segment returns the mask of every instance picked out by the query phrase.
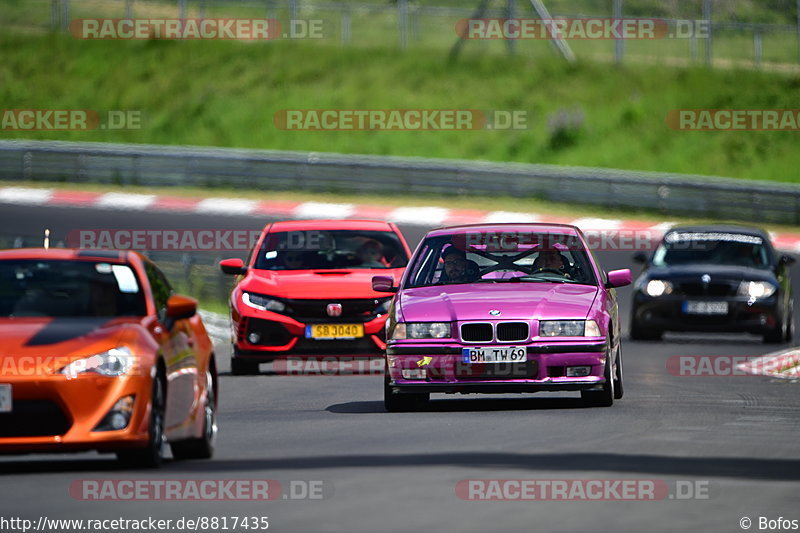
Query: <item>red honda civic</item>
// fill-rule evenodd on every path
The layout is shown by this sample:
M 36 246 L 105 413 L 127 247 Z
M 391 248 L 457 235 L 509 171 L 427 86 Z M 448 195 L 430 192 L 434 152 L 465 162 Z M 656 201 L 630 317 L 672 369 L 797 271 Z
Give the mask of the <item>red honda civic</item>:
M 399 282 L 410 255 L 408 244 L 395 224 L 381 221 L 345 220 L 315 220 L 311 221 L 285 221 L 267 224 L 246 264 L 240 259 L 227 259 L 220 262 L 221 271 L 238 277 L 230 298 L 233 352 L 231 363 L 232 374 L 239 375 L 258 373 L 260 363 L 272 361 L 281 356 L 299 356 L 367 354 L 379 356 L 385 348 L 385 323 L 392 297 L 372 290 L 371 280 L 374 275 L 390 276 Z

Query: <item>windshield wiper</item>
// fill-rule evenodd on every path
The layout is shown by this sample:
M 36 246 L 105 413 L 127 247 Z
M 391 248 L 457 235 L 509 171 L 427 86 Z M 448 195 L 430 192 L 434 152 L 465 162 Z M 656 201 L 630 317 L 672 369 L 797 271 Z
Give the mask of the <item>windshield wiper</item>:
M 576 283 L 580 284 L 581 282 L 576 280 L 561 278 L 556 279 L 552 278 L 531 277 L 527 276 L 522 276 L 514 279 L 522 280 L 523 279 L 527 282 L 538 282 L 561 283 Z

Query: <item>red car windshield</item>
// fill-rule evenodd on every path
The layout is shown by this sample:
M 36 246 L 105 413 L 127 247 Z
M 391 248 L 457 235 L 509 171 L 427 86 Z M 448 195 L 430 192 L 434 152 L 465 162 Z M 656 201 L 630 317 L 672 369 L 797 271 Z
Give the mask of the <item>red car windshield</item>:
M 264 239 L 255 262 L 255 268 L 263 270 L 305 270 L 358 269 L 380 269 L 401 268 L 407 265 L 408 257 L 400 240 L 394 232 L 384 231 L 341 230 L 299 230 L 295 231 L 269 233 Z
M 101 317 L 144 316 L 146 312 L 145 298 L 134 271 L 127 265 L 87 261 L 63 260 L 0 260 L 0 317 Z

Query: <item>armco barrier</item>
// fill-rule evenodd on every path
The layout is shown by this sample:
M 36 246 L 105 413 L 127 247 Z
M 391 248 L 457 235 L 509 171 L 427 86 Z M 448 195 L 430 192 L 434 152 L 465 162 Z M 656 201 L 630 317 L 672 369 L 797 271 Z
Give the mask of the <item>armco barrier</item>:
M 213 148 L 36 141 L 0 141 L 0 181 L 38 181 L 153 186 L 194 186 L 216 188 L 386 194 L 533 197 L 550 201 L 598 205 L 611 209 L 621 207 L 657 211 L 667 215 L 693 215 L 713 218 L 800 225 L 800 186 L 703 176 L 617 170 L 613 169 L 457 160 Z

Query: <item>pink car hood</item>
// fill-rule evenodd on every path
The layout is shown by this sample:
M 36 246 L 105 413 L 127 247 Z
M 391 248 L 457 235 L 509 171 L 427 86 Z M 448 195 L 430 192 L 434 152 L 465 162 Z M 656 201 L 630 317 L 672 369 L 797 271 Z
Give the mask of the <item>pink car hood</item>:
M 549 283 L 506 283 L 490 284 L 476 284 L 450 285 L 403 289 L 400 298 L 401 320 L 412 322 L 522 319 L 526 320 L 559 319 L 586 319 L 599 288 L 593 286 Z M 490 310 L 501 311 L 499 316 L 489 315 Z

